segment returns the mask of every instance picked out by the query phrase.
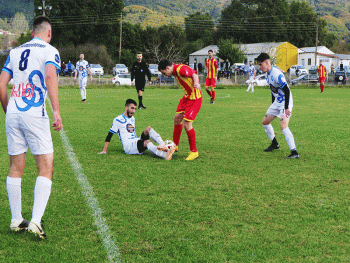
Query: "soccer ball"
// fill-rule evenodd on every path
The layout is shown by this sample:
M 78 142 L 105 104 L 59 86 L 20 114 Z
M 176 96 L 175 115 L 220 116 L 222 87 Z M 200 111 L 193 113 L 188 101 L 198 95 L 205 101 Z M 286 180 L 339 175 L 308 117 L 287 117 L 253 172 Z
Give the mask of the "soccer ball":
M 166 140 L 165 143 L 166 147 L 169 149 L 175 144 L 170 140 Z

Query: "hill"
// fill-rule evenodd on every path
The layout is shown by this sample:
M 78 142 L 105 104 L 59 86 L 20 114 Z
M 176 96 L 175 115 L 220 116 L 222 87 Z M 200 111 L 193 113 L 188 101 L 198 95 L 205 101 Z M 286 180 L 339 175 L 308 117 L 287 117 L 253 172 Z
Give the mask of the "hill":
M 190 0 L 151 0 L 147 1 L 139 0 L 124 0 L 126 15 L 125 20 L 132 23 L 139 23 L 143 26 L 159 26 L 163 24 L 174 23 L 183 23 L 185 17 L 198 11 L 204 13 L 208 12 L 216 22 L 220 18 L 221 12 L 225 6 L 229 4 L 231 0 L 200 0 L 196 1 Z M 340 39 L 347 39 L 350 35 L 350 0 L 306 0 L 321 17 L 326 19 L 328 23 L 328 30 L 334 34 Z

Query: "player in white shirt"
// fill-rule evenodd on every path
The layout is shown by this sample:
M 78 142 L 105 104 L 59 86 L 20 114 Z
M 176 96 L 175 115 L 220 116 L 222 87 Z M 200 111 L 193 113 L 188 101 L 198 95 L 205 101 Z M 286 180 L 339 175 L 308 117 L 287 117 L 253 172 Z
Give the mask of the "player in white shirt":
M 84 59 L 84 54 L 80 54 L 80 59 L 76 64 L 76 68 L 74 80 L 76 80 L 76 78 L 79 72 L 79 86 L 81 93 L 82 101 L 80 102 L 85 103 L 86 101 L 86 91 L 87 81 L 88 71 L 90 75 L 90 79 L 92 82 L 92 76 L 89 63 L 85 60 Z
M 132 116 L 135 112 L 137 104 L 133 99 L 127 99 L 125 106 L 125 112 L 114 119 L 112 125 L 106 138 L 104 147 L 102 152 L 98 154 L 106 154 L 111 139 L 114 134 L 118 134 L 119 138 L 122 143 L 124 152 L 127 154 L 143 154 L 145 150 L 149 149 L 148 150 L 159 157 L 170 161 L 175 150 L 175 145 L 173 145 L 168 149 L 164 142 L 158 133 L 153 130 L 150 126 L 145 129 L 139 139 L 137 136 L 135 128 L 135 118 Z M 156 147 L 150 140 L 150 138 L 158 144 Z
M 10 227 L 14 232 L 26 229 L 44 239 L 46 238 L 41 222 L 51 191 L 53 171 L 53 147 L 50 130 L 50 123 L 46 110 L 45 101 L 48 93 L 50 98 L 53 110 L 54 121 L 53 125 L 57 131 L 61 130 L 62 124 L 59 108 L 57 74 L 60 70 L 60 57 L 57 49 L 49 44 L 52 34 L 51 24 L 49 19 L 45 17 L 37 17 L 33 23 L 32 40 L 16 48 L 11 50 L 0 76 L 0 100 L 6 116 L 6 129 L 8 148 L 8 152 L 10 156 L 10 169 L 7 179 L 6 184 L 12 217 Z M 34 190 L 34 200 L 31 223 L 22 218 L 21 182 L 26 160 L 26 153 L 29 147 L 37 162 L 38 174 Z M 7 85 L 13 77 L 13 88 L 9 100 L 7 93 Z
M 246 92 L 249 92 L 250 88 L 251 89 L 253 94 L 254 90 L 254 86 L 255 72 L 255 68 L 251 60 L 249 63 L 249 68 L 247 76 L 248 78 L 248 90 L 247 88 Z
M 292 113 L 293 103 L 293 99 L 292 94 L 287 83 L 283 73 L 277 68 L 272 66 L 271 64 L 269 55 L 266 53 L 262 53 L 257 57 L 257 61 L 261 70 L 266 73 L 266 78 L 271 90 L 272 94 L 272 103 L 267 112 L 262 122 L 262 124 L 269 138 L 272 142 L 270 146 L 264 150 L 267 152 L 270 152 L 280 147 L 275 137 L 274 130 L 271 123 L 276 117 L 280 117 L 280 122 L 281 128 L 292 154 L 285 158 L 288 159 L 300 158 L 296 150 L 296 146 L 294 141 L 294 137 L 288 126 L 290 118 Z

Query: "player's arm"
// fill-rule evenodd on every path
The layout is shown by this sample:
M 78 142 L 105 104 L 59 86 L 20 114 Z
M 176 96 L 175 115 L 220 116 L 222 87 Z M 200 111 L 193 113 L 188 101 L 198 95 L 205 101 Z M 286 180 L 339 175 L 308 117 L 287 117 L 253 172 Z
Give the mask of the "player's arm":
M 7 85 L 8 84 L 12 77 L 8 72 L 2 71 L 0 77 L 0 99 L 5 115 L 6 113 L 8 102 Z
M 291 116 L 290 115 L 289 105 L 290 95 L 290 89 L 287 83 L 285 83 L 285 84 L 282 88 L 283 91 L 285 95 L 285 112 L 287 117 Z
M 133 83 L 134 82 L 135 72 L 135 68 L 136 64 L 135 61 L 132 65 L 131 72 L 131 82 Z
M 194 83 L 194 87 L 200 90 L 201 89 L 200 85 L 199 78 L 198 74 L 194 73 L 192 76 Z
M 144 64 L 145 66 L 145 71 L 148 78 L 148 79 L 150 86 L 152 84 L 151 81 L 151 73 L 146 63 Z
M 77 67 L 76 67 L 74 79 L 76 79 L 78 72 Z
M 103 151 L 97 154 L 106 154 L 107 152 L 108 147 L 111 139 L 113 135 L 113 133 L 109 131 L 109 132 L 106 138 L 104 146 Z
M 47 65 L 46 66 L 46 72 L 45 79 L 49 96 L 50 98 L 53 110 L 54 119 L 54 123 L 51 125 L 56 128 L 53 129 L 59 131 L 62 129 L 62 120 L 60 114 L 59 104 L 58 91 L 58 81 L 56 71 L 57 70 L 56 66 L 52 65 L 53 64 L 49 64 Z

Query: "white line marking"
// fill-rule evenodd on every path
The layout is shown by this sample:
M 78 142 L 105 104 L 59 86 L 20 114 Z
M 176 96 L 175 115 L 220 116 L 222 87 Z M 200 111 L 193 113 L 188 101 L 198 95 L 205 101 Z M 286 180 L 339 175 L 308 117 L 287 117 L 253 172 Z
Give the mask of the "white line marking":
M 93 189 L 89 183 L 87 178 L 76 156 L 68 138 L 65 131 L 62 129 L 60 133 L 63 145 L 67 156 L 77 180 L 82 190 L 82 195 L 85 197 L 86 203 L 90 210 L 97 228 L 97 232 L 102 240 L 103 244 L 108 256 L 109 262 L 121 262 L 119 249 L 111 232 L 108 225 L 107 220 L 103 216 L 103 211 L 100 207 L 99 203 L 94 193 Z M 51 102 L 48 100 L 50 106 L 52 110 Z

